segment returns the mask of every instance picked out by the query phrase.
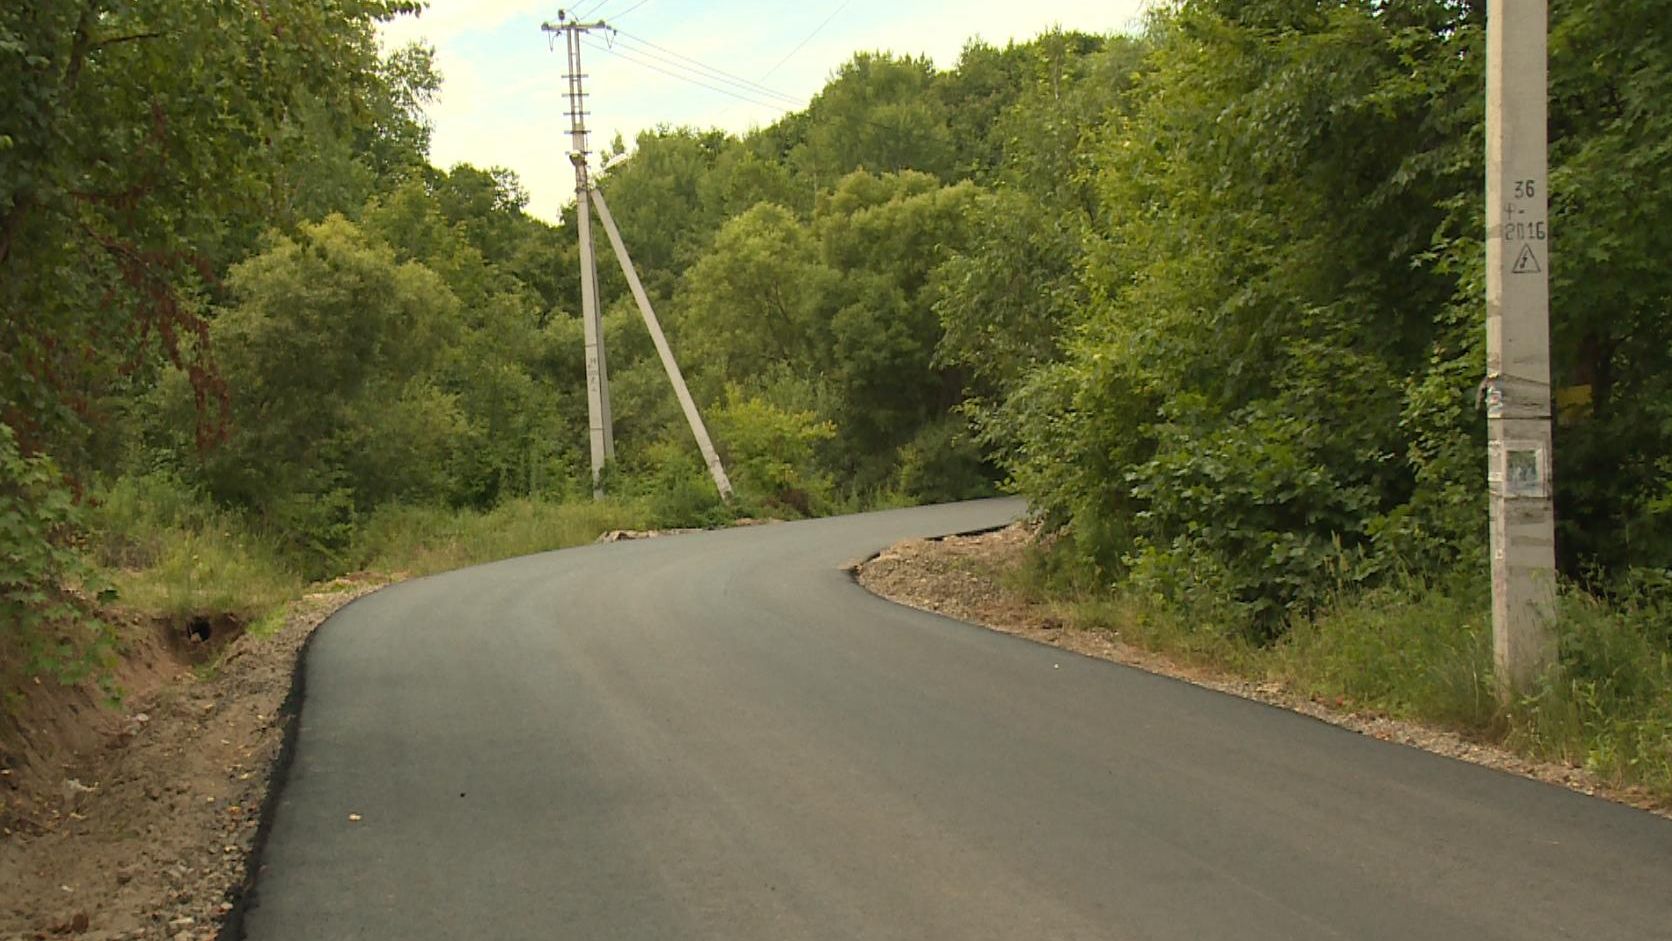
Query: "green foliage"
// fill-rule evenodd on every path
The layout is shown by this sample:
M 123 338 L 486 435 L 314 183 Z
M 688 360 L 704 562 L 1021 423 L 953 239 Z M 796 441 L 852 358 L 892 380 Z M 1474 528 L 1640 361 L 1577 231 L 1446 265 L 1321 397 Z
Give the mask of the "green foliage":
M 622 485 L 630 488 L 644 505 L 651 524 L 661 528 L 709 527 L 724 525 L 750 509 L 742 506 L 729 506 L 724 502 L 693 444 L 687 441 L 660 440 L 642 451 L 634 468 L 626 474 L 606 481 L 607 487 L 619 480 L 614 492 L 620 492 Z M 753 495 L 745 495 L 743 499 L 750 500 Z
M 899 450 L 898 492 L 919 503 L 932 504 L 990 496 L 994 493 L 990 468 L 967 423 L 957 418 L 948 418 L 925 425 L 914 438 Z
M 50 676 L 65 684 L 76 682 L 110 656 L 111 628 L 92 614 L 92 601 L 108 599 L 108 589 L 82 559 L 71 542 L 78 530 L 82 512 L 56 465 L 48 457 L 24 455 L 10 426 L 0 421 L 0 648 L 20 656 L 24 672 Z
M 218 500 L 249 509 L 276 531 L 296 534 L 299 552 L 311 560 L 327 559 L 346 545 L 356 515 L 388 500 L 432 500 L 446 492 L 445 466 L 463 421 L 453 396 L 438 387 L 438 368 L 446 348 L 458 341 L 457 300 L 434 273 L 414 262 L 397 263 L 391 250 L 371 242 L 346 219 L 334 217 L 301 230 L 300 241 L 278 236 L 267 251 L 237 266 L 229 280 L 238 304 L 217 318 L 212 336 L 233 394 L 233 430 L 225 444 L 208 454 L 201 471 L 209 492 Z
M 268 535 L 255 529 L 241 516 L 218 506 L 176 478 L 160 474 L 125 476 L 95 491 L 88 519 L 88 557 L 108 574 L 124 607 L 180 623 L 192 617 L 229 615 L 249 624 L 271 614 L 299 592 L 303 583 Z
M 809 106 L 807 136 L 790 156 L 800 171 L 828 183 L 859 167 L 882 172 L 919 170 L 944 179 L 951 174 L 956 157 L 944 106 L 934 93 L 935 72 L 930 59 L 861 53 L 845 63 Z
M 649 522 L 643 506 L 615 501 L 558 503 L 521 498 L 506 501 L 489 512 L 396 504 L 385 505 L 370 515 L 359 531 L 350 555 L 358 566 L 376 571 L 421 575 L 523 555 L 590 543 L 607 530 L 644 528 Z
M 1383 17 L 1370 5 L 1280 5 L 1294 17 L 1188 2 L 1153 19 L 1141 68 L 1132 46 L 1112 47 L 1088 72 L 1122 79 L 1123 91 L 1068 108 L 1102 107 L 1109 118 L 1098 132 L 1070 140 L 1045 128 L 1006 153 L 1017 168 L 1085 167 L 1067 186 L 1000 189 L 1005 202 L 1079 214 L 1090 226 L 1068 231 L 1017 225 L 988 210 L 983 251 L 1013 266 L 1051 252 L 1070 260 L 1040 266 L 1032 285 L 1006 284 L 968 261 L 943 268 L 937 305 L 950 339 L 943 355 L 971 365 L 992 400 L 975 410 L 983 433 L 1040 512 L 1069 533 L 1098 569 L 1168 603 L 1209 598 L 1257 636 L 1272 636 L 1346 586 L 1369 585 L 1415 566 L 1445 566 L 1470 549 L 1462 519 L 1481 483 L 1460 476 L 1469 433 L 1463 370 L 1478 365 L 1479 346 L 1460 327 L 1468 260 L 1449 227 L 1469 207 L 1454 197 L 1478 178 L 1478 157 L 1464 157 L 1461 139 L 1480 76 L 1462 55 L 1479 43 L 1479 23 L 1467 8 L 1432 3 Z M 989 341 L 981 309 L 988 303 L 1022 335 Z
M 811 234 L 786 208 L 761 202 L 727 223 L 715 237 L 714 247 L 686 273 L 680 300 L 683 315 L 678 326 L 682 349 L 689 349 L 697 361 L 715 366 L 724 376 L 741 377 L 758 374 L 776 363 L 805 370 L 823 358 L 829 346 L 822 327 L 825 294 L 834 287 L 835 275 L 820 263 Z
M 833 483 L 816 462 L 817 446 L 835 436 L 836 428 L 811 412 L 787 410 L 734 386 L 728 389 L 726 404 L 713 412 L 713 424 L 732 483 L 746 502 L 756 504 L 772 515 L 806 516 L 826 510 L 833 495 Z
M 1326 698 L 1344 697 L 1355 706 L 1462 730 L 1479 731 L 1502 726 L 1493 676 L 1488 587 L 1475 582 L 1452 592 L 1421 584 L 1390 585 L 1328 604 L 1312 618 L 1298 619 L 1273 653 L 1270 670 L 1290 681 L 1300 692 Z
M 1672 94 L 1672 54 L 1663 7 L 1644 0 L 1616 3 L 1564 0 L 1551 8 L 1551 211 L 1556 261 L 1551 266 L 1553 364 L 1558 386 L 1586 387 L 1592 397 L 1589 412 L 1560 429 L 1555 468 L 1562 562 L 1570 575 L 1593 563 L 1616 570 L 1629 565 L 1672 568 L 1672 518 L 1666 511 L 1668 467 L 1672 465 L 1672 319 L 1666 315 L 1672 292 L 1672 232 L 1639 221 L 1672 203 L 1672 112 L 1665 106 Z
M 1645 577 L 1605 600 L 1572 590 L 1562 597 L 1560 622 L 1561 666 L 1515 713 L 1514 741 L 1536 753 L 1581 765 L 1615 782 L 1645 782 L 1661 795 L 1672 795 L 1672 604 L 1665 575 Z
M 203 302 L 220 270 L 243 255 L 266 225 L 289 221 L 301 172 L 319 150 L 359 130 L 376 133 L 371 101 L 385 92 L 373 34 L 373 23 L 417 6 L 400 0 L 354 0 L 331 4 L 282 0 L 256 5 L 97 0 L 80 4 L 8 4 L 0 14 L 0 76 L 9 97 L 0 150 L 0 399 L 25 451 L 48 450 L 72 473 L 109 457 L 95 453 L 91 432 L 106 415 L 106 396 L 128 394 L 132 365 L 162 353 L 185 369 L 201 403 L 206 435 L 212 434 L 219 384 L 204 336 Z
M 993 193 L 984 193 L 967 207 L 965 224 L 973 230 L 969 250 L 951 255 L 931 272 L 932 308 L 944 333 L 935 353 L 941 365 L 955 365 L 968 371 L 974 391 L 984 396 L 998 395 L 1016 387 L 1029 372 L 1060 357 L 1063 329 L 1084 299 L 1073 265 L 1080 254 L 1079 229 L 1050 214 L 1038 201 L 1019 189 L 1008 187 Z

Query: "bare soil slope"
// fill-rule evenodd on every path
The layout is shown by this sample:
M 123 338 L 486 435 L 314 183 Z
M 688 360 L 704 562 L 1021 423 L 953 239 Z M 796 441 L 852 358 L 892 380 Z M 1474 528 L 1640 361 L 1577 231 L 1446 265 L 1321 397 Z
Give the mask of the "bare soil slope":
M 119 707 L 111 708 L 96 687 L 61 687 L 47 680 L 26 687 L 13 724 L 0 739 L 0 938 L 199 939 L 216 937 L 220 923 L 241 897 L 269 786 L 291 714 L 287 705 L 300 650 L 313 629 L 339 607 L 385 583 L 380 579 L 339 579 L 293 605 L 281 629 L 259 637 L 224 619 L 168 626 L 130 619 L 121 626 L 126 648 L 116 676 L 124 695 Z

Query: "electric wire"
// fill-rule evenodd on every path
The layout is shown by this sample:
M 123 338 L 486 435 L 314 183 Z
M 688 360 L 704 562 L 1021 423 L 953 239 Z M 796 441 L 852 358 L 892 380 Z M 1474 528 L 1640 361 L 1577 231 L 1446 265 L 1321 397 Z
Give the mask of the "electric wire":
M 590 47 L 667 76 L 736 98 L 741 101 L 774 110 L 781 114 L 790 114 L 795 110 L 773 101 L 763 101 L 760 96 L 747 93 L 751 90 L 746 88 L 742 91 L 710 84 L 710 77 L 690 67 L 643 49 L 603 44 L 585 36 L 582 41 Z M 915 136 L 920 129 L 909 126 L 893 126 L 864 117 L 857 119 L 859 123 L 899 136 Z M 632 36 L 612 27 L 608 34 L 617 39 L 626 38 L 648 45 L 700 65 L 697 61 L 665 47 L 655 46 L 647 40 Z M 794 99 L 760 86 L 766 92 L 779 96 L 792 104 L 800 104 Z M 683 71 L 673 71 L 663 66 L 669 66 Z
M 635 46 L 649 47 L 645 49 L 632 49 L 637 53 L 675 67 L 694 72 L 712 80 L 720 81 L 733 85 L 750 94 L 757 94 L 779 99 L 791 104 L 801 104 L 796 98 L 771 88 L 717 68 L 644 38 L 617 28 L 613 30 L 616 37 L 631 48 Z M 671 61 L 668 57 L 679 61 Z
M 617 0 L 603 0 L 603 2 L 594 8 L 589 15 L 595 19 L 600 21 L 604 21 L 609 8 L 617 2 Z
M 684 74 L 665 68 L 653 61 L 648 61 L 630 53 L 584 38 L 583 43 L 589 47 L 670 77 L 733 97 L 739 100 L 785 114 L 790 113 L 790 109 L 780 104 L 749 96 L 735 90 L 701 80 L 688 74 Z
M 844 9 L 850 4 L 852 0 L 843 0 L 828 16 L 793 48 L 776 64 L 762 76 L 762 81 L 769 77 L 787 62 L 818 34 Z
M 643 6 L 648 0 L 638 0 L 638 2 L 629 7 L 625 10 L 612 16 L 612 20 L 619 20 Z

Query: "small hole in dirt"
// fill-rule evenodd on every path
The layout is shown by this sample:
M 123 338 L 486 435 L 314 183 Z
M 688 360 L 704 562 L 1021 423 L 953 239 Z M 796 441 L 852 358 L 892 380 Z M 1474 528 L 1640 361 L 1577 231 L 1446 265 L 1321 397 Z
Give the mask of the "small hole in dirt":
M 245 624 L 233 614 L 196 614 L 181 620 L 157 622 L 157 628 L 174 659 L 185 665 L 199 665 L 210 662 L 244 631 Z

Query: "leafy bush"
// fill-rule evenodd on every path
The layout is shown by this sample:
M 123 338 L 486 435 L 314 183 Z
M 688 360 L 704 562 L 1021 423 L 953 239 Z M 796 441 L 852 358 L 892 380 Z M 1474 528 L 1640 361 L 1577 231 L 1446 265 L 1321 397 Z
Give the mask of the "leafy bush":
M 919 503 L 937 503 L 991 496 L 994 491 L 991 470 L 964 420 L 947 418 L 924 426 L 910 442 L 899 449 L 898 489 L 903 495 Z
M 746 498 L 738 498 L 731 507 L 723 500 L 693 442 L 663 439 L 639 450 L 629 466 L 612 465 L 606 469 L 605 492 L 631 494 L 644 505 L 650 525 L 662 528 L 703 527 L 719 526 L 741 515 L 758 511 Z
M 812 413 L 783 408 L 759 396 L 746 394 L 740 387 L 731 386 L 725 404 L 713 412 L 714 433 L 732 483 L 743 499 L 757 504 L 770 513 L 805 516 L 824 511 L 833 497 L 834 483 L 829 473 L 817 464 L 817 446 L 836 436 L 836 426 Z
M 84 514 L 53 461 L 44 455 L 25 455 L 11 426 L 0 422 L 0 644 L 20 651 L 26 672 L 51 676 L 66 684 L 77 681 L 108 657 L 113 634 L 108 626 L 94 615 L 92 601 L 109 597 L 107 588 L 76 551 L 75 541 L 79 537 Z
M 1315 609 L 1330 590 L 1359 583 L 1371 572 L 1363 557 L 1366 523 L 1378 509 L 1378 494 L 1372 483 L 1379 457 L 1368 445 L 1354 460 L 1339 456 L 1343 440 L 1340 426 L 1326 427 L 1298 417 L 1288 403 L 1264 402 L 1238 410 L 1229 421 L 1220 420 L 1199 396 L 1179 395 L 1163 409 L 1164 424 L 1155 427 L 1155 455 L 1126 474 L 1132 496 L 1140 508 L 1133 523 L 1134 549 L 1127 559 L 1133 581 L 1163 598 L 1176 601 L 1184 587 L 1177 582 L 1210 583 L 1209 590 L 1241 608 L 1243 622 L 1270 636 L 1293 614 Z M 1213 571 L 1211 579 L 1197 573 Z

